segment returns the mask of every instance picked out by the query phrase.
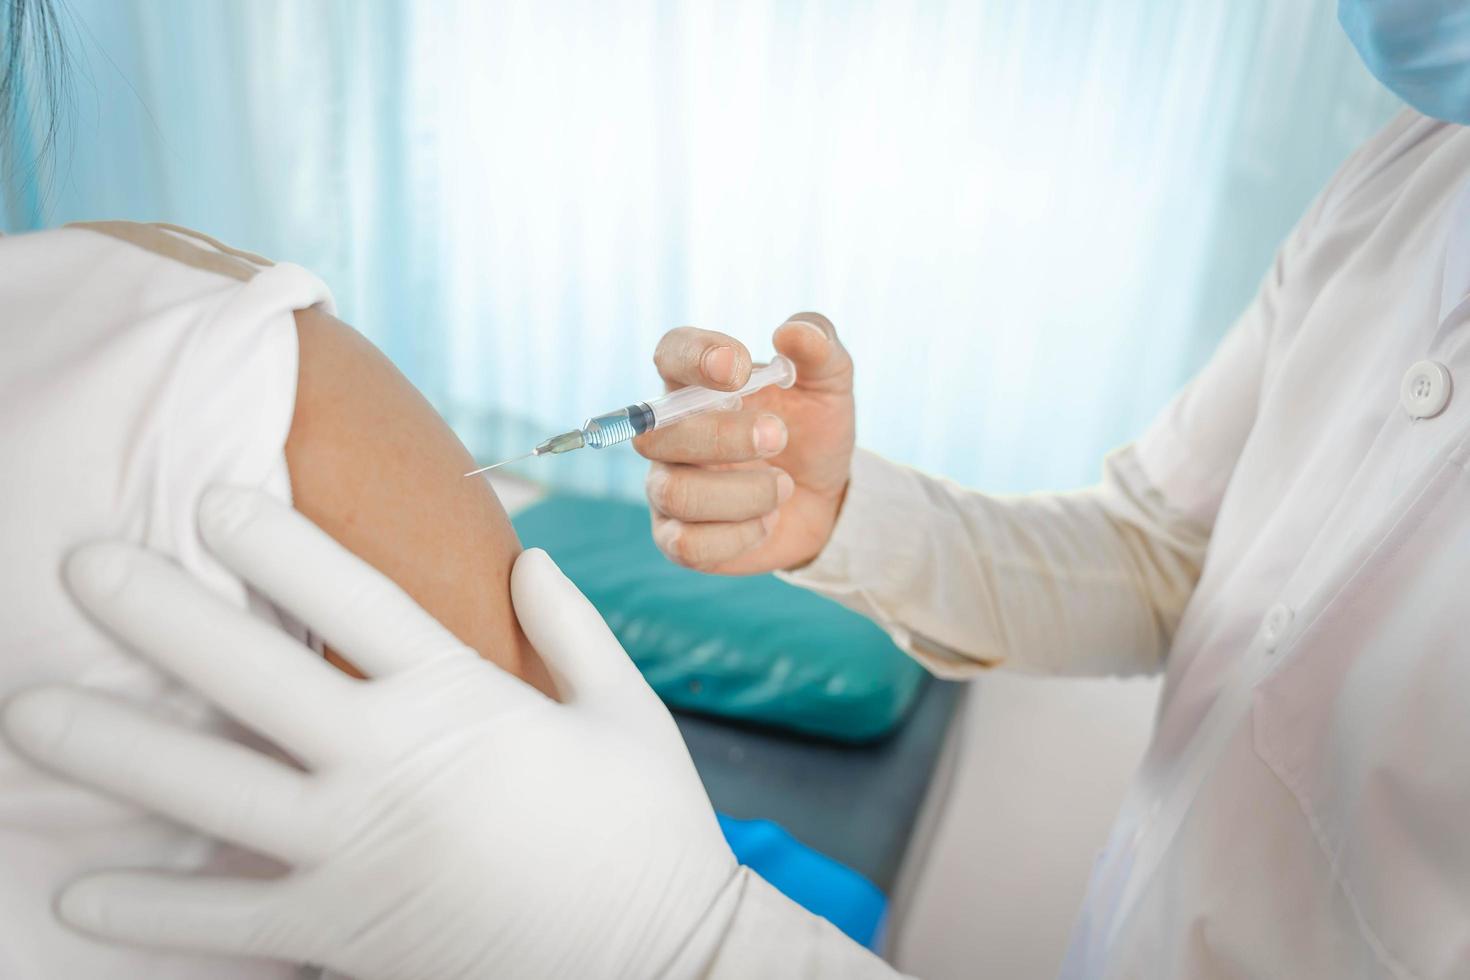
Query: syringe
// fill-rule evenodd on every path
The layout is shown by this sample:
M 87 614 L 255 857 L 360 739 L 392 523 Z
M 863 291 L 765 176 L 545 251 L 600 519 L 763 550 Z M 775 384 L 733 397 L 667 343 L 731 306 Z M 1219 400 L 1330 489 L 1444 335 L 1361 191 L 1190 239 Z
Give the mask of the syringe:
M 464 476 L 473 476 L 515 461 L 544 455 L 559 454 L 589 446 L 598 449 L 625 442 L 645 432 L 665 427 L 686 419 L 711 412 L 739 409 L 742 397 L 774 384 L 782 388 L 790 388 L 796 380 L 795 364 L 783 355 L 777 355 L 770 363 L 754 369 L 746 385 L 736 392 L 727 392 L 696 386 L 681 388 L 659 397 L 587 419 L 581 427 L 546 439 L 526 454 L 473 470 Z

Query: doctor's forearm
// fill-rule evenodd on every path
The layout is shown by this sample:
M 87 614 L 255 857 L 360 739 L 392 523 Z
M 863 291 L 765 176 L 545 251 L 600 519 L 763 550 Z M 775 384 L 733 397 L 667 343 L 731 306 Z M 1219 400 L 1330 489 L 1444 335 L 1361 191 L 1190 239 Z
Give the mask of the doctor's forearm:
M 1138 673 L 1157 670 L 1198 576 L 1208 533 L 1175 514 L 1148 484 L 1128 448 L 1110 456 L 1102 484 L 1079 492 L 1002 497 L 979 494 L 861 452 L 855 459 L 853 481 L 834 539 L 816 562 L 786 578 L 834 598 L 882 624 L 904 648 L 942 676 L 965 676 L 984 666 L 1002 665 L 1021 671 L 1076 674 Z

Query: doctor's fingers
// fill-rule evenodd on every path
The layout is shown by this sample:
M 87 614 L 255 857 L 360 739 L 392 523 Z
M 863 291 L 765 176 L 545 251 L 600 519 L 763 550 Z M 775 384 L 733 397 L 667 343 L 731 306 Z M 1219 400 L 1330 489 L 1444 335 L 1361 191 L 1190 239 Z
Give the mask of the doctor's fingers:
M 199 504 L 199 529 L 211 551 L 234 571 L 298 619 L 369 676 L 384 676 L 445 655 L 470 654 L 463 644 L 392 581 L 338 543 L 298 511 L 259 490 L 216 485 L 206 491 Z
M 69 555 L 64 575 L 72 594 L 93 618 L 141 655 L 195 689 L 237 719 L 308 763 L 339 757 L 352 741 L 343 735 L 356 724 L 359 685 L 276 628 L 227 602 L 163 556 L 138 548 L 113 542 L 85 546 Z
M 653 519 L 653 538 L 660 550 L 672 561 L 682 566 L 697 570 L 708 571 L 757 547 L 768 539 L 778 520 L 778 511 L 772 511 L 760 519 L 735 522 L 689 523 L 655 513 Z
M 685 465 L 654 463 L 650 468 L 646 482 L 646 495 L 651 507 L 662 515 L 689 522 L 728 522 L 755 519 L 775 510 L 794 493 L 794 482 L 788 474 L 775 467 L 716 469 Z
M 271 880 L 187 876 L 163 872 L 109 871 L 84 876 L 65 887 L 57 902 L 57 912 L 64 922 L 83 933 L 115 942 L 205 953 L 259 957 L 299 962 L 319 962 L 324 943 L 309 917 L 298 917 L 292 910 L 292 896 L 296 883 L 290 878 Z
M 729 412 L 717 412 L 686 419 L 666 428 L 644 433 L 632 441 L 636 450 L 647 459 L 675 463 L 707 464 L 743 462 L 773 457 L 785 449 L 788 438 L 787 426 L 779 416 L 755 409 Z
M 655 367 L 670 389 L 692 385 L 731 391 L 739 390 L 748 381 L 752 366 L 751 355 L 743 343 L 725 334 L 688 326 L 672 329 L 660 339 L 654 354 Z
M 68 687 L 42 687 L 18 694 L 4 707 L 3 724 L 6 736 L 26 757 L 48 769 L 218 838 L 293 864 L 319 857 L 325 844 L 326 822 L 313 817 L 313 794 L 309 776 L 239 744 L 163 722 L 111 697 Z

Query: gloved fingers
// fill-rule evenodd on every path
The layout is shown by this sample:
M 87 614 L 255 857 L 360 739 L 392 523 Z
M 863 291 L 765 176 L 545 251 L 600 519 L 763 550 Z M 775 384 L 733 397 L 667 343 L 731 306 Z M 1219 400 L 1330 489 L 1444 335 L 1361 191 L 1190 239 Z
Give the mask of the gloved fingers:
M 646 494 L 651 506 L 665 516 L 692 522 L 739 521 L 759 518 L 776 509 L 794 493 L 794 483 L 789 475 L 779 468 L 764 466 L 753 469 L 712 469 L 693 466 L 655 463 L 650 468 L 646 483 Z
M 213 553 L 234 571 L 295 616 L 367 674 L 381 676 L 413 666 L 427 658 L 466 650 L 460 642 L 393 582 L 339 544 L 306 517 L 261 491 L 214 485 L 202 496 L 199 508 L 199 530 Z
M 7 737 L 24 755 L 51 770 L 223 839 L 293 864 L 317 855 L 305 804 L 310 788 L 308 777 L 282 763 L 234 743 L 164 723 L 114 699 L 91 692 L 67 687 L 40 687 L 17 695 L 4 706 L 3 725 Z
M 342 743 L 342 729 L 352 721 L 356 683 L 277 629 L 224 601 L 172 562 L 144 549 L 109 542 L 78 548 L 65 563 L 65 578 L 74 597 L 94 618 L 143 656 L 190 685 L 238 719 L 304 760 L 318 761 L 334 757 Z
M 633 442 L 636 451 L 648 459 L 673 463 L 710 464 L 744 462 L 777 456 L 787 446 L 788 432 L 784 422 L 778 415 L 752 409 L 733 411 L 719 411 L 686 419 L 676 424 L 639 435 Z
M 280 913 L 289 891 L 284 881 L 193 876 L 160 872 L 109 871 L 81 877 L 64 888 L 57 900 L 57 913 L 64 923 L 91 936 L 116 942 L 216 954 L 267 957 L 301 962 L 315 959 L 309 928 L 281 928 L 278 924 L 289 917 Z
M 665 556 L 678 565 L 702 571 L 712 571 L 722 564 L 740 556 L 766 541 L 780 517 L 779 511 L 772 511 L 757 519 L 734 522 L 686 522 L 656 514 L 653 520 L 653 540 Z
M 514 565 L 511 578 L 511 594 L 515 613 L 525 634 L 542 657 L 551 672 L 562 700 L 569 703 L 596 696 L 596 692 L 615 689 L 631 682 L 643 683 L 640 675 L 596 609 L 556 565 L 545 551 L 534 548 L 523 551 Z

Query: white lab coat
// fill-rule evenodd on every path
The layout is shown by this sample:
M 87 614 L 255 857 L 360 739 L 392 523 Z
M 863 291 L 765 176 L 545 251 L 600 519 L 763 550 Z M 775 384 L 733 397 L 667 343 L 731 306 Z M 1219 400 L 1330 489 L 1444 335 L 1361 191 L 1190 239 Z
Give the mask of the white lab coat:
M 860 452 L 835 538 L 812 565 L 788 577 L 874 617 L 908 651 L 945 676 L 967 676 L 991 662 L 1036 672 L 1091 674 L 1164 670 L 1166 681 L 1154 740 L 1092 880 L 1063 971 L 1069 977 L 1470 977 L 1470 191 L 1470 130 L 1405 113 L 1349 160 L 1284 245 L 1258 296 L 1210 362 L 1137 443 L 1111 456 L 1103 485 L 1080 493 L 989 499 Z M 753 944 L 731 941 L 713 957 L 729 976 L 743 975 Z M 795 927 L 765 930 L 765 948 L 812 941 Z

